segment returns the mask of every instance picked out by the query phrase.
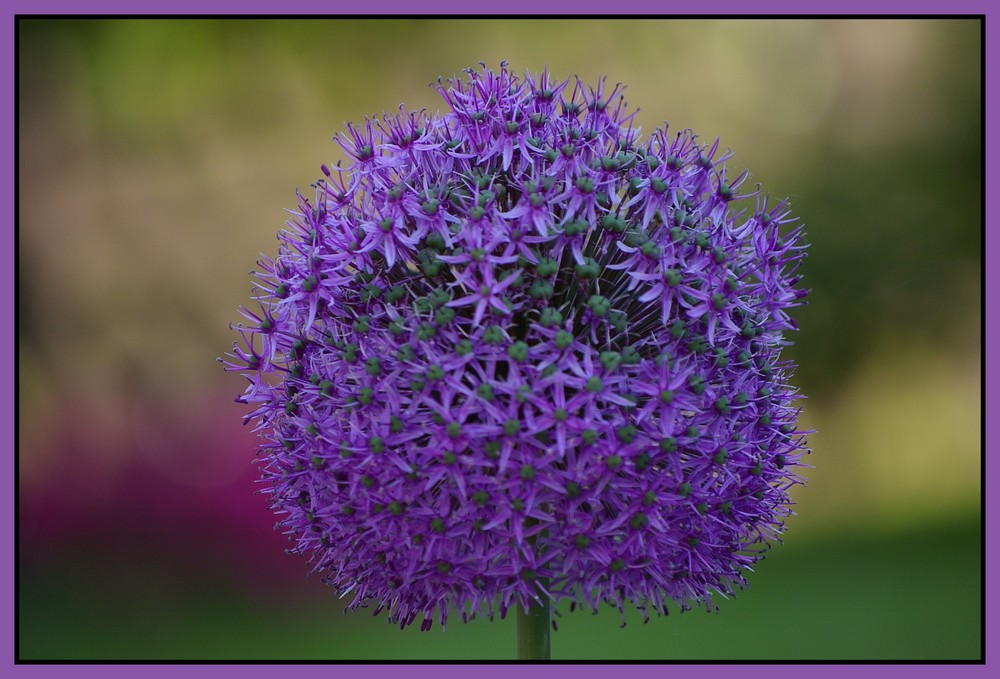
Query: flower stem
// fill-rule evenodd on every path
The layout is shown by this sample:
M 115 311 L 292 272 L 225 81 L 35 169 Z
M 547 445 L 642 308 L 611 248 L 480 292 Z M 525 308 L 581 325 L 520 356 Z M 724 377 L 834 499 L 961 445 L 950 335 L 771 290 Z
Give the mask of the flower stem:
M 540 602 L 536 602 L 526 610 L 519 605 L 517 609 L 517 656 L 519 660 L 550 660 L 550 607 L 548 599 L 543 595 Z

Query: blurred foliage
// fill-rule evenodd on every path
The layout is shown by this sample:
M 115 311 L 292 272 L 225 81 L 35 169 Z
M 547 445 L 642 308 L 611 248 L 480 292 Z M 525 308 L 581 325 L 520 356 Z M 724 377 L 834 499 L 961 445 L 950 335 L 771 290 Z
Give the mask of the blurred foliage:
M 587 82 L 605 72 L 630 84 L 629 98 L 647 130 L 669 113 L 683 125 L 718 133 L 768 190 L 790 196 L 796 213 L 806 222 L 812 247 L 805 274 L 813 295 L 798 317 L 810 337 L 792 350 L 801 365 L 800 382 L 814 393 L 855 365 L 874 343 L 912 337 L 932 339 L 946 347 L 969 335 L 966 317 L 978 314 L 981 246 L 981 112 L 978 25 L 975 21 L 809 22 L 346 20 L 212 20 L 21 21 L 22 138 L 30 143 L 36 117 L 24 107 L 54 107 L 61 126 L 45 131 L 61 142 L 98 144 L 85 152 L 161 164 L 174 161 L 200 174 L 203 195 L 232 169 L 224 159 L 205 159 L 228 144 L 270 149 L 279 137 L 316 148 L 315 164 L 285 146 L 278 158 L 237 151 L 231 163 L 248 163 L 227 180 L 237 187 L 273 161 L 294 169 L 293 176 L 267 183 L 289 205 L 293 186 L 303 188 L 340 149 L 323 141 L 342 128 L 342 121 L 393 108 L 402 99 L 411 107 L 439 105 L 427 84 L 481 58 L 494 63 L 507 54 L 517 68 L 549 66 L 557 74 L 576 72 Z M 873 52 L 878 61 L 910 59 L 883 74 L 886 82 L 853 84 L 854 25 L 862 27 L 860 38 L 903 51 L 902 57 Z M 227 235 L 273 232 L 278 212 L 270 219 L 232 219 L 222 230 Z M 685 52 L 695 45 L 705 56 L 705 66 Z M 304 124 L 320 131 L 303 138 L 294 132 Z M 110 194 L 130 190 L 127 185 L 107 187 Z M 31 333 L 35 322 L 26 314 L 24 330 Z M 29 239 L 24 256 L 38 258 Z M 658 59 L 648 56 L 659 36 Z M 22 170 L 42 158 L 22 160 Z
M 635 610 L 629 608 L 624 628 L 617 610 L 606 606 L 596 616 L 561 605 L 552 641 L 553 659 L 664 660 L 970 660 L 980 653 L 978 526 L 974 520 L 955 527 L 930 526 L 916 532 L 862 537 L 843 535 L 827 543 L 782 547 L 783 557 L 764 560 L 750 587 L 732 601 L 722 601 L 718 614 L 699 609 L 642 622 Z M 361 611 L 342 616 L 331 592 L 316 581 L 282 602 L 251 596 L 218 573 L 172 574 L 138 558 L 131 573 L 109 572 L 103 563 L 83 556 L 74 571 L 53 567 L 23 574 L 20 592 L 23 601 L 32 602 L 20 614 L 22 659 L 108 659 L 421 660 L 510 660 L 514 650 L 514 618 L 451 623 L 443 633 L 438 625 L 423 634 L 415 626 L 402 631 Z M 928 573 L 934 573 L 934 586 L 927 586 Z
M 253 531 L 271 529 L 263 499 L 252 496 L 252 436 L 235 433 L 242 410 L 225 404 L 242 387 L 212 361 L 232 342 L 227 326 L 249 294 L 248 270 L 260 252 L 271 253 L 287 207 L 340 152 L 330 138 L 348 122 L 397 107 L 440 109 L 430 83 L 482 60 L 594 82 L 601 76 L 627 84 L 626 96 L 646 132 L 667 121 L 734 148 L 733 170 L 745 168 L 776 198 L 788 196 L 812 243 L 804 283 L 812 290 L 788 354 L 798 362 L 814 464 L 784 545 L 751 578 L 752 587 L 715 617 L 691 613 L 616 632 L 617 613 L 563 617 L 554 647 L 560 657 L 815 658 L 969 658 L 978 654 L 980 584 L 977 515 L 980 508 L 982 175 L 981 25 L 975 20 L 462 20 L 323 19 L 319 20 L 30 19 L 17 23 L 18 62 L 21 576 L 21 657 L 383 657 L 508 656 L 513 632 L 510 623 L 459 625 L 429 635 L 339 616 L 340 608 L 295 559 L 275 570 L 257 571 L 282 544 Z

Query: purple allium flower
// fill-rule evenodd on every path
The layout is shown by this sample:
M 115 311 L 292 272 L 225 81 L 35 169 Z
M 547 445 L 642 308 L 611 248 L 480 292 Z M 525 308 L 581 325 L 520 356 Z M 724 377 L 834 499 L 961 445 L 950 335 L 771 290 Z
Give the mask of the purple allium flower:
M 260 454 L 264 483 L 293 548 L 357 607 L 373 604 L 403 627 L 421 616 L 425 627 L 457 610 L 463 619 L 565 598 L 593 609 L 601 602 L 664 613 L 671 599 L 684 609 L 745 585 L 744 574 L 780 533 L 805 444 L 790 364 L 779 356 L 794 323 L 787 314 L 806 294 L 795 287 L 805 246 L 784 202 L 774 204 L 758 191 L 740 193 L 747 176 L 727 177 L 726 155 L 685 130 L 672 135 L 664 127 L 643 140 L 617 88 L 554 80 L 547 72 L 519 79 L 502 64 L 498 72 L 469 70 L 463 80 L 437 82 L 446 113 L 406 112 L 350 127 L 337 140 L 351 160 L 316 183 L 314 197 L 301 197 L 274 260 L 262 259 L 255 299 L 228 365 L 250 380 L 242 397 L 264 437 Z

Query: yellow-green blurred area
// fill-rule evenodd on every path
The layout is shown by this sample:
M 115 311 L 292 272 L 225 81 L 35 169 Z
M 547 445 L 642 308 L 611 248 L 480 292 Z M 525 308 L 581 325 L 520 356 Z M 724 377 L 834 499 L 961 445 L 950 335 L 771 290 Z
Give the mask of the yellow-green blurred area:
M 104 20 L 21 20 L 17 26 L 19 69 L 19 651 L 21 659 L 512 658 L 514 621 L 453 622 L 446 631 L 401 630 L 364 611 L 341 615 L 344 604 L 286 548 L 261 495 L 255 495 L 254 435 L 239 423 L 245 410 L 232 402 L 244 383 L 214 362 L 234 340 L 227 326 L 250 295 L 250 270 L 261 252 L 273 255 L 288 209 L 341 151 L 330 139 L 348 123 L 399 106 L 436 111 L 443 105 L 428 84 L 482 61 L 536 71 L 621 83 L 644 131 L 668 122 L 736 151 L 730 170 L 748 168 L 767 193 L 789 198 L 811 241 L 804 285 L 812 290 L 788 355 L 796 360 L 813 454 L 785 539 L 750 575 L 750 587 L 715 613 L 677 612 L 644 625 L 633 610 L 622 630 L 617 610 L 562 612 L 552 646 L 556 659 L 978 659 L 981 629 L 981 32 L 976 20 Z

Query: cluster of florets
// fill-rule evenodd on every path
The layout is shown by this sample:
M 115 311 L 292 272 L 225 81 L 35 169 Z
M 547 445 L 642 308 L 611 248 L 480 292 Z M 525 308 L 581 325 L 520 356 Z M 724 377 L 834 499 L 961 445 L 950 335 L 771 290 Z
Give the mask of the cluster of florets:
M 228 365 L 250 379 L 243 396 L 264 436 L 260 457 L 266 489 L 294 548 L 357 606 L 373 604 L 400 625 L 446 617 L 502 614 L 511 606 L 566 598 L 594 609 L 601 601 L 664 613 L 671 599 L 683 609 L 744 585 L 744 574 L 780 531 L 804 446 L 789 363 L 779 359 L 784 331 L 795 328 L 787 313 L 805 294 L 794 288 L 804 246 L 784 204 L 770 206 L 759 191 L 740 194 L 745 173 L 730 181 L 717 144 L 702 146 L 688 130 L 669 136 L 665 127 L 642 141 L 617 88 L 554 80 L 546 73 L 519 79 L 503 65 L 497 73 L 484 68 L 436 87 L 448 106 L 444 115 L 405 112 L 352 127 L 338 140 L 350 160 L 316 183 L 313 200 L 301 196 L 274 260 L 261 260 L 256 300 Z

